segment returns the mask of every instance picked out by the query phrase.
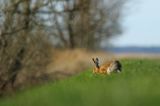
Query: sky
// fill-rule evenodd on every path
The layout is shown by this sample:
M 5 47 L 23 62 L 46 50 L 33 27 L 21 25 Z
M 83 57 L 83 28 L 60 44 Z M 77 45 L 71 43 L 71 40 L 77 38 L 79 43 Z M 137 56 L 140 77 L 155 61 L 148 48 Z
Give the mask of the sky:
M 113 38 L 113 42 L 117 42 L 113 44 L 116 46 L 145 46 L 149 47 L 158 46 L 160 47 L 160 0 L 137 0 L 128 7 L 129 10 L 124 12 L 128 12 L 125 17 L 124 15 L 123 21 L 124 33 L 118 37 L 114 39 Z

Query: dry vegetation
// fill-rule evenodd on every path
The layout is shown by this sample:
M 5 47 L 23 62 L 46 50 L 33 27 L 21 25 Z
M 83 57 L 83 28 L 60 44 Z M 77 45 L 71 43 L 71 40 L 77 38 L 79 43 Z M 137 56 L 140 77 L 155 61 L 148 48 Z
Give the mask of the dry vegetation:
M 114 58 L 114 56 L 112 54 L 104 52 L 89 51 L 85 49 L 75 49 L 73 50 L 59 50 L 53 51 L 54 55 L 52 57 L 52 63 L 49 64 L 48 68 L 48 72 L 46 72 L 50 75 L 53 75 L 56 79 L 59 78 L 57 79 L 64 77 L 69 76 L 74 74 L 85 70 L 92 67 L 93 66 L 92 59 L 94 57 L 100 56 L 99 57 L 101 62 L 103 62 Z M 54 76 L 55 74 L 58 76 Z

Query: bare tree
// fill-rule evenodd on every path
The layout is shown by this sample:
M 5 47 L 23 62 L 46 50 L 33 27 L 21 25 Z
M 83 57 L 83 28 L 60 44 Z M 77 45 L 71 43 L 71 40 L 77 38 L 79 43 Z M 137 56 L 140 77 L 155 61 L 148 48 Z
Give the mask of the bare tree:
M 50 5 L 51 4 L 49 8 L 51 17 L 50 20 L 53 26 L 52 28 L 52 32 L 55 39 L 56 40 L 58 40 L 57 45 L 64 47 L 72 48 L 79 47 L 92 49 L 100 46 L 101 41 L 109 38 L 118 34 L 122 33 L 121 20 L 122 13 L 123 7 L 126 2 L 126 0 L 62 0 L 58 1 L 50 1 Z
M 37 21 L 36 18 L 38 18 L 37 11 L 41 8 L 47 4 L 42 1 L 42 0 L 12 0 L 3 0 L 5 1 L 0 1 L 2 2 L 4 6 L 2 6 L 1 11 L 1 21 L 2 19 L 0 30 L 0 65 L 0 88 L 2 91 L 8 88 L 12 88 L 16 87 L 15 84 L 18 74 L 19 74 L 24 70 L 28 71 L 28 75 L 30 75 L 30 77 L 36 75 L 32 73 L 35 73 L 39 71 L 39 69 L 45 70 L 45 66 L 48 64 L 49 58 L 49 51 L 50 45 L 47 39 L 47 36 L 41 25 L 41 22 Z

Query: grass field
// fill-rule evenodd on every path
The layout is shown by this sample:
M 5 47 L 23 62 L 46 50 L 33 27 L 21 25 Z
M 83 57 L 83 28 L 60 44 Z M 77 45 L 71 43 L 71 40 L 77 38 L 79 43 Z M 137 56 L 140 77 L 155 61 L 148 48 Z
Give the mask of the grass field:
M 90 69 L 75 76 L 59 81 L 53 83 L 51 82 L 42 86 L 40 86 L 17 92 L 14 96 L 7 97 L 0 99 L 0 106 L 160 106 L 160 60 L 134 59 L 128 60 L 122 60 L 123 68 L 123 72 L 119 74 L 114 74 L 110 76 L 98 75 L 93 75 Z

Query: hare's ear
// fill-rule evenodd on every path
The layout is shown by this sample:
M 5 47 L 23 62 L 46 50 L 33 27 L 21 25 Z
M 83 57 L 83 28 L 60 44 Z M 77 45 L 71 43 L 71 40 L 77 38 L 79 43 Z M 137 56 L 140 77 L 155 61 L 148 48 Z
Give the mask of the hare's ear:
M 95 59 L 93 58 L 92 59 L 92 60 L 95 64 Z
M 92 59 L 95 64 L 96 64 L 96 61 L 93 57 Z
M 94 62 L 97 68 L 100 68 L 99 63 L 99 59 L 97 58 L 93 60 L 95 61 Z
M 99 63 L 99 59 L 97 57 L 96 59 L 96 63 Z
M 97 57 L 96 59 L 92 58 L 93 61 L 97 68 L 101 67 L 99 65 L 99 59 Z

